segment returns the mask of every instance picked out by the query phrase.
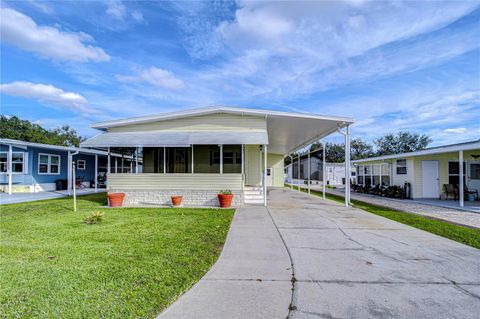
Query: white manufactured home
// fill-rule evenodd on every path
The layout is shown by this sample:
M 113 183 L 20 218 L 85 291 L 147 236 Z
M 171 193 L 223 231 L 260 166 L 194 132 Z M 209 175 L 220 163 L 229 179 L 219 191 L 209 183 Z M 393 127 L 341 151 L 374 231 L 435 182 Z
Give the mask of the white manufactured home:
M 411 187 L 411 198 L 416 199 L 446 199 L 451 197 L 459 201 L 460 206 L 464 206 L 464 200 L 479 201 L 478 194 L 480 190 L 480 140 L 470 142 L 434 147 L 419 151 L 364 159 L 351 162 L 356 166 L 357 176 L 357 184 L 374 186 L 379 185 L 387 186 L 394 185 L 402 186 L 408 182 Z
M 136 162 L 132 171 L 125 173 L 113 172 L 111 162 L 108 166 L 108 192 L 125 192 L 125 205 L 163 205 L 169 203 L 171 195 L 183 195 L 185 205 L 200 205 L 217 206 L 216 194 L 221 190 L 228 189 L 234 193 L 234 205 L 255 203 L 267 204 L 267 187 L 283 187 L 284 179 L 284 159 L 285 155 L 342 129 L 346 129 L 346 140 L 349 144 L 348 126 L 354 121 L 349 118 L 232 107 L 209 107 L 178 112 L 97 123 L 92 126 L 102 132 L 98 135 L 82 143 L 82 147 L 94 148 L 126 155 L 143 160 Z

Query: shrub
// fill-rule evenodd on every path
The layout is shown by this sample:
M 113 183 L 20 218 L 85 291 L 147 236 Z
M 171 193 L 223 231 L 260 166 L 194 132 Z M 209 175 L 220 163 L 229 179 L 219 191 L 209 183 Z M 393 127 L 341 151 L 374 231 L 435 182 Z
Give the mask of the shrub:
M 220 194 L 225 195 L 231 195 L 232 193 L 232 191 L 228 189 L 224 190 L 222 190 L 221 189 Z
M 101 212 L 94 212 L 88 216 L 84 219 L 84 222 L 87 224 L 98 224 L 102 222 L 104 214 Z

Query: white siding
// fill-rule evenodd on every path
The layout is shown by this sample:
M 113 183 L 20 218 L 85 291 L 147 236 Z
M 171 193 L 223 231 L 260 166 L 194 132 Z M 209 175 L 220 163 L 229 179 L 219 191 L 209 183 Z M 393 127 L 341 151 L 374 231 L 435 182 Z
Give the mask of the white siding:
M 221 114 L 214 114 L 181 118 L 163 121 L 129 125 L 109 128 L 109 132 L 120 132 L 143 131 L 169 130 L 190 131 L 216 131 L 245 130 L 266 131 L 266 121 L 264 117 L 254 116 L 245 116 L 233 114 L 219 113 Z
M 273 170 L 273 186 L 276 187 L 283 187 L 284 185 L 284 159 L 283 155 L 278 154 L 274 154 L 268 153 L 267 156 L 267 166 Z
M 172 190 L 176 189 L 181 190 L 215 190 L 219 191 L 223 189 L 238 190 L 242 190 L 242 178 L 241 174 L 172 174 L 150 173 L 145 173 L 141 174 L 108 174 L 108 190 L 120 189 L 137 190 Z
M 251 186 L 261 186 L 262 176 L 260 170 L 261 167 L 263 167 L 263 163 L 261 166 L 261 155 L 259 145 L 245 145 L 245 167 L 246 181 L 246 185 Z

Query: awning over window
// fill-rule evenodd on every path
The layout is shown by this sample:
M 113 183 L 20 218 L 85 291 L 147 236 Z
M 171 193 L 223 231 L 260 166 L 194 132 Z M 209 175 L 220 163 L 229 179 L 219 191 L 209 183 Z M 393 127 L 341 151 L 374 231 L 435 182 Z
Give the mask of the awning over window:
M 266 131 L 149 131 L 147 132 L 109 132 L 103 133 L 89 139 L 81 144 L 82 147 L 90 147 L 94 148 L 109 147 L 169 147 L 180 146 L 221 144 L 225 145 L 230 144 L 268 144 L 268 136 Z

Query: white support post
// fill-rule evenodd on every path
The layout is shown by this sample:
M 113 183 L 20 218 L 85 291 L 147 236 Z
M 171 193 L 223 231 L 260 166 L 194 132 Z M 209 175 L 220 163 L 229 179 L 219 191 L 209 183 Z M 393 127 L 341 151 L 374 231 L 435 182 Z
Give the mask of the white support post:
M 322 143 L 322 151 L 323 149 L 322 159 L 322 196 L 325 201 L 326 198 L 326 162 L 325 164 L 326 158 L 326 143 Z
M 301 155 L 299 155 L 298 158 L 298 169 L 297 167 L 298 177 L 297 175 L 298 179 L 298 191 L 301 191 L 300 179 L 301 175 L 300 167 L 301 165 Z
M 310 182 L 311 168 L 310 151 L 309 149 L 308 154 L 308 167 L 307 171 L 308 177 L 308 193 L 310 196 Z
M 345 143 L 345 205 L 347 208 L 350 204 L 350 134 L 349 125 L 346 126 Z
M 67 165 L 68 169 L 67 170 L 67 193 L 69 196 L 72 195 L 72 185 L 74 182 L 72 183 L 72 155 L 69 151 L 67 157 Z
M 263 188 L 264 206 L 267 206 L 267 184 L 266 186 L 267 180 L 267 146 L 268 145 L 264 144 L 264 163 Z
M 241 147 L 241 166 L 242 182 L 242 190 L 243 190 L 245 182 L 245 176 L 244 159 L 244 144 L 242 144 Z
M 294 160 L 292 155 L 290 155 L 291 161 L 291 173 L 290 188 L 293 189 L 293 176 L 294 168 L 293 163 L 294 165 Z
M 118 172 L 118 168 L 117 159 L 119 158 L 115 157 L 115 174 L 119 173 Z
M 219 145 L 220 149 L 220 174 L 223 174 L 223 145 Z
M 124 155 L 122 151 L 121 162 L 121 172 L 123 175 L 124 171 Z
M 135 152 L 135 173 L 138 174 L 139 164 L 138 157 L 139 151 L 139 147 L 136 147 Z
M 463 151 L 461 151 L 463 150 L 459 151 L 459 205 L 460 207 L 464 207 L 464 170 Z
M 164 147 L 163 150 L 164 154 L 163 159 L 163 173 L 166 174 L 166 147 Z
M 12 193 L 12 182 L 13 166 L 13 162 L 12 164 L 13 158 L 13 151 L 11 143 L 9 146 L 8 153 L 7 161 L 8 167 L 8 194 L 11 195 Z
M 98 154 L 95 154 L 95 170 L 94 175 L 95 173 L 94 180 L 94 191 L 97 192 L 98 176 Z
M 77 209 L 76 196 L 76 184 L 75 167 L 75 163 L 76 162 L 72 161 L 72 165 L 69 168 L 70 171 L 72 171 L 73 187 L 73 197 L 74 211 L 75 213 Z
M 191 165 L 192 169 L 191 173 L 194 174 L 194 147 L 192 143 L 191 148 L 191 159 L 192 163 Z
M 108 151 L 107 164 L 107 175 L 108 177 L 108 173 L 109 175 L 111 171 L 111 158 L 110 147 L 108 147 Z
M 130 160 L 130 173 L 133 173 L 133 161 L 131 157 Z

